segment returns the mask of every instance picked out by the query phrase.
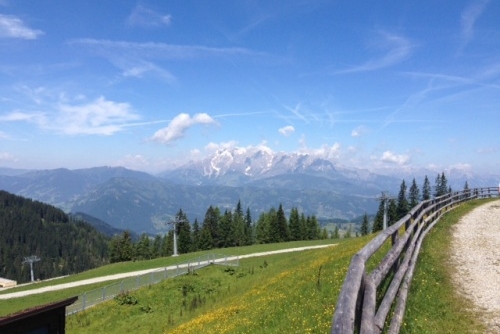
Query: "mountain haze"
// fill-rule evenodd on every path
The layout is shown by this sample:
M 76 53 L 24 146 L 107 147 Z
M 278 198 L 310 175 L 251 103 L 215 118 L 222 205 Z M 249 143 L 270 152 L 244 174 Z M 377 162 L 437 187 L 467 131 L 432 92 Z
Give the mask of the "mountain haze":
M 9 170 L 0 177 L 0 188 L 13 193 L 55 205 L 69 212 L 81 212 L 92 216 L 118 229 L 129 229 L 137 233 L 155 233 L 167 231 L 167 223 L 181 208 L 192 223 L 196 218 L 201 223 L 209 205 L 232 211 L 239 200 L 244 208 L 249 208 L 255 221 L 261 213 L 282 204 L 287 214 L 294 206 L 307 215 L 314 215 L 319 219 L 343 218 L 349 219 L 376 212 L 378 205 L 377 198 L 383 190 L 396 195 L 403 178 L 380 175 L 365 170 L 341 167 L 329 153 L 320 152 L 316 154 L 273 152 L 267 148 L 250 150 L 240 148 L 219 150 L 211 156 L 164 172 L 156 176 L 119 167 L 101 167 L 74 170 L 62 169 L 34 171 L 21 171 Z M 450 186 L 461 190 L 466 179 L 472 187 L 496 185 L 494 180 L 456 172 L 448 178 Z M 434 172 L 420 170 L 416 176 L 408 174 L 407 185 L 415 176 L 420 187 L 425 174 L 433 185 Z

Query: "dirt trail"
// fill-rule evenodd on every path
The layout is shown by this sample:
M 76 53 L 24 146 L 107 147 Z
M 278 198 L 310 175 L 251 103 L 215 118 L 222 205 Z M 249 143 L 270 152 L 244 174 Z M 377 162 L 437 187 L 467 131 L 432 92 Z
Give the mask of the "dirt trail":
M 457 269 L 454 278 L 460 292 L 473 302 L 481 313 L 485 322 L 488 326 L 488 333 L 500 333 L 500 200 L 482 205 L 463 217 L 454 227 L 453 233 L 452 260 Z
M 114 280 L 141 275 L 163 268 L 162 266 L 161 268 L 157 268 L 144 270 L 125 273 L 111 275 L 99 277 L 68 283 L 53 285 L 31 290 L 9 293 L 11 294 L 0 294 L 0 300 L 5 299 L 16 298 L 34 294 L 44 293 L 44 292 L 60 290 L 77 286 L 85 285 L 102 282 Z M 276 254 L 308 250 L 335 246 L 335 244 L 328 244 L 330 245 L 307 246 L 308 247 L 291 248 L 273 251 L 256 253 L 239 256 L 240 259 L 254 257 L 264 256 Z M 239 257 L 228 257 L 226 260 L 230 261 L 238 258 Z M 176 269 L 176 264 L 166 268 L 172 269 Z M 220 259 L 221 262 L 226 259 Z

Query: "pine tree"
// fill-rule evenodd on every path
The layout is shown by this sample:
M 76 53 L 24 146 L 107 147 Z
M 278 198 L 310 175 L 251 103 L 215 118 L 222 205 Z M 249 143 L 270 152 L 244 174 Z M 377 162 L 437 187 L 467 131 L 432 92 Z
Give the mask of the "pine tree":
M 318 239 L 319 235 L 319 225 L 315 216 L 314 215 L 310 217 L 308 215 L 306 219 L 308 230 L 307 236 L 309 240 L 314 240 Z
M 428 200 L 431 198 L 431 188 L 429 180 L 427 176 L 426 174 L 423 185 L 422 198 L 423 201 Z
M 193 224 L 192 239 L 192 244 L 191 251 L 195 252 L 199 250 L 200 238 L 200 229 L 199 224 L 197 218 L 195 218 L 195 220 Z
M 447 180 L 445 175 L 443 171 L 442 174 L 438 174 L 436 178 L 436 188 L 435 197 L 438 197 L 444 195 L 450 191 L 451 189 L 448 188 Z
M 223 248 L 235 246 L 235 232 L 233 226 L 233 218 L 231 212 L 226 209 L 220 220 L 219 225 L 219 240 L 218 247 Z
M 173 230 L 171 230 L 163 237 L 162 242 L 161 250 L 160 252 L 162 257 L 169 256 L 171 256 L 173 253 Z
M 273 243 L 284 241 L 282 239 L 282 229 L 280 225 L 281 223 L 278 219 L 278 217 L 277 212 L 275 208 L 271 208 L 269 212 L 268 211 L 269 227 L 269 234 L 270 242 Z M 282 208 L 281 205 L 280 203 L 280 208 Z
M 409 209 L 411 209 L 418 205 L 420 197 L 420 192 L 414 177 L 412 184 L 409 191 Z
M 401 184 L 400 189 L 397 200 L 396 216 L 395 216 L 397 221 L 398 220 L 405 216 L 408 213 L 409 209 L 409 205 L 406 194 L 407 189 L 404 179 Z
M 299 213 L 297 208 L 292 208 L 291 211 L 289 219 L 290 239 L 290 240 L 294 241 L 298 240 L 302 240 L 301 230 L 300 223 L 300 218 Z
M 374 233 L 383 230 L 383 219 L 385 207 L 385 203 L 383 198 L 382 197 L 379 203 L 379 207 L 375 217 L 374 222 L 372 228 L 372 233 Z
M 199 250 L 210 250 L 214 248 L 214 242 L 212 238 L 212 236 L 209 229 L 207 228 L 202 228 L 200 231 L 199 246 L 198 244 Z
M 133 258 L 137 260 L 144 260 L 149 259 L 151 258 L 150 249 L 150 240 L 148 235 L 144 233 L 143 233 L 138 240 L 135 245 Z
M 120 237 L 116 237 L 112 242 L 111 249 L 112 247 L 111 261 L 116 262 L 129 261 L 133 259 L 134 253 L 134 248 L 130 232 L 131 231 L 125 230 Z
M 332 235 L 332 239 L 339 239 L 340 235 L 339 234 L 339 228 L 338 224 L 336 224 L 334 230 L 334 231 Z
M 328 238 L 328 232 L 326 228 L 323 228 L 321 231 L 320 239 L 323 240 L 329 239 Z
M 219 230 L 220 212 L 218 208 L 213 208 L 211 205 L 207 210 L 202 227 L 202 231 L 206 229 L 209 233 L 212 244 L 210 248 L 204 248 L 207 249 L 212 249 L 217 248 L 220 242 L 219 237 Z M 204 243 L 208 238 L 204 237 Z
M 365 213 L 363 217 L 362 223 L 360 228 L 360 232 L 362 236 L 368 235 L 369 233 L 369 224 L 368 215 Z
M 254 242 L 254 233 L 252 219 L 250 211 L 250 208 L 247 208 L 245 219 L 245 233 L 246 237 L 245 242 L 246 245 L 252 245 Z
M 387 217 L 388 219 L 387 226 L 390 226 L 394 224 L 399 220 L 397 206 L 396 200 L 392 199 L 389 199 L 388 202 L 388 209 Z
M 176 225 L 177 230 L 176 231 L 177 235 L 178 251 L 180 254 L 184 254 L 190 252 L 192 245 L 191 225 L 185 213 L 180 209 L 177 215 L 176 214 L 176 219 L 178 222 Z
M 151 258 L 156 258 L 160 257 L 161 247 L 162 239 L 160 235 L 156 235 L 151 247 Z
M 270 243 L 271 242 L 270 233 L 270 227 L 269 214 L 267 213 L 262 213 L 259 217 L 257 221 L 255 229 L 256 229 L 256 242 L 260 244 Z

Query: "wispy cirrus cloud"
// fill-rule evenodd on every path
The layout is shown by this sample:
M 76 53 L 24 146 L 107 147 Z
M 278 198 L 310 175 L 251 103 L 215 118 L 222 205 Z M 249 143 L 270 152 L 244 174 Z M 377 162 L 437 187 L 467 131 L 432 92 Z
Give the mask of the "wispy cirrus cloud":
M 199 124 L 206 125 L 213 124 L 217 124 L 215 120 L 209 115 L 205 113 L 194 114 L 191 118 L 190 114 L 182 113 L 172 119 L 168 125 L 168 126 L 157 131 L 151 138 L 151 140 L 164 144 L 168 144 L 185 136 L 186 131 L 193 126 Z
M 267 54 L 240 47 L 209 47 L 201 45 L 185 45 L 150 42 L 143 43 L 124 41 L 102 40 L 87 38 L 69 41 L 69 45 L 82 45 L 99 54 L 106 57 L 111 55 L 127 53 L 130 57 L 134 57 L 140 59 L 157 59 L 180 60 L 190 59 L 199 57 L 214 56 L 266 56 Z
M 332 73 L 337 74 L 352 73 L 365 72 L 377 70 L 395 65 L 409 58 L 413 50 L 416 46 L 408 39 L 406 37 L 385 31 L 378 31 L 374 42 L 370 47 L 370 49 L 376 49 L 385 51 L 381 56 L 375 57 L 360 65 L 355 66 L 342 70 L 335 71 Z
M 76 104 L 64 101 L 54 104 L 46 104 L 41 108 L 45 111 L 36 112 L 14 111 L 0 116 L 0 122 L 25 122 L 35 124 L 39 129 L 54 131 L 60 134 L 69 135 L 112 135 L 121 131 L 132 122 L 141 117 L 133 111 L 131 106 L 127 103 L 116 102 L 108 100 L 103 97 L 99 97 L 93 101 Z
M 355 138 L 358 137 L 360 137 L 367 133 L 368 129 L 366 126 L 359 126 L 355 128 L 354 128 L 351 133 L 351 136 Z
M 473 39 L 474 33 L 475 24 L 482 14 L 486 8 L 490 0 L 474 0 L 466 7 L 462 13 L 461 18 L 461 33 L 463 41 L 463 48 Z
M 0 14 L 0 38 L 6 38 L 23 39 L 30 40 L 37 39 L 40 35 L 44 34 L 41 30 L 33 29 L 28 27 L 22 20 L 15 16 L 9 15 Z
M 172 16 L 168 14 L 162 14 L 151 9 L 143 5 L 139 4 L 133 9 L 131 13 L 127 19 L 127 24 L 130 26 L 138 26 L 143 27 L 154 28 L 164 26 L 169 26 L 172 21 Z

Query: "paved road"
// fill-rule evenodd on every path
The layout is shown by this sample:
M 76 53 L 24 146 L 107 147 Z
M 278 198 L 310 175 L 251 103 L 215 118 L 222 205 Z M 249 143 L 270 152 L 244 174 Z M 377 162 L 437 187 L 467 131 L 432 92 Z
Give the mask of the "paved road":
M 166 267 L 157 268 L 144 270 L 124 273 L 104 276 L 67 283 L 43 287 L 36 289 L 29 290 L 5 294 L 0 294 L 0 300 L 15 298 L 52 291 L 60 290 L 69 288 L 79 286 L 115 280 L 136 276 L 163 269 Z M 322 248 L 329 247 L 335 245 L 320 245 L 316 246 L 311 246 L 278 250 L 274 251 L 255 253 L 244 255 L 218 259 L 214 262 L 232 261 L 238 259 L 264 256 L 276 254 L 301 251 Z M 169 270 L 177 268 L 177 265 L 167 267 Z M 178 268 L 187 267 L 187 263 L 179 266 Z

